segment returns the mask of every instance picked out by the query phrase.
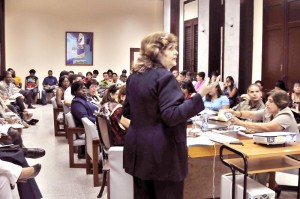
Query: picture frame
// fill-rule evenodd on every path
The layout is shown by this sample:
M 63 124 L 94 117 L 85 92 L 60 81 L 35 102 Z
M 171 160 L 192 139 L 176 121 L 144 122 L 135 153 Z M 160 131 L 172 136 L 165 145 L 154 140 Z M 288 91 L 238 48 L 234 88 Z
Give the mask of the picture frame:
M 67 66 L 92 66 L 93 64 L 93 32 L 66 32 L 65 37 L 65 62 Z

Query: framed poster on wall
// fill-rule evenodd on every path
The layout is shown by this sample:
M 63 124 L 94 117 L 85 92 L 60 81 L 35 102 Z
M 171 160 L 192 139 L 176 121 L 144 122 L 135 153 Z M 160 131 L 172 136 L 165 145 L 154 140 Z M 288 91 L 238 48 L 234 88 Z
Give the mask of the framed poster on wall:
M 93 65 L 93 33 L 91 32 L 66 32 L 65 39 L 65 43 L 66 47 L 65 49 L 66 65 L 73 66 Z

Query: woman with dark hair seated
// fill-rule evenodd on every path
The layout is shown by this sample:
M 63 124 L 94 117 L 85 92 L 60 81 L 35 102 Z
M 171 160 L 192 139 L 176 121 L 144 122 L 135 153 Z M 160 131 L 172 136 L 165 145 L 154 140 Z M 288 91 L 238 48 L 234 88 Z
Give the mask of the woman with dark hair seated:
M 186 100 L 191 98 L 192 96 L 196 94 L 196 91 L 191 81 L 189 80 L 185 80 L 180 83 L 181 91 L 182 91 L 184 95 Z
M 92 79 L 89 80 L 85 83 L 87 84 L 85 84 L 88 90 L 87 93 L 87 99 L 91 102 L 98 106 L 100 106 L 100 102 L 101 100 L 98 93 L 97 88 L 98 90 L 98 85 L 99 85 L 97 81 L 98 80 Z
M 64 75 L 60 77 L 58 86 L 60 87 L 57 88 L 56 95 L 56 99 L 57 107 L 63 107 L 63 102 L 62 102 L 64 99 L 64 94 L 65 90 L 69 87 L 70 83 L 69 79 L 67 75 Z
M 228 76 L 226 79 L 226 81 L 223 93 L 224 93 L 224 95 L 228 97 L 230 103 L 230 107 L 232 107 L 236 104 L 236 100 L 238 92 L 238 89 L 234 83 L 234 80 L 232 76 Z
M 124 101 L 126 97 L 126 86 L 124 85 L 119 88 L 118 97 L 118 103 L 114 108 L 113 110 L 109 110 L 111 111 L 110 116 L 111 123 L 112 141 L 113 142 L 112 145 L 117 146 L 123 146 L 126 133 L 126 131 L 129 126 L 130 121 L 124 117 L 121 122 L 122 112 L 122 104 Z
M 119 88 L 114 84 L 110 86 L 107 90 L 104 96 L 103 97 L 102 102 L 101 100 L 101 105 L 105 104 L 107 102 L 112 102 L 117 103 L 116 99 L 117 99 L 118 94 L 118 90 Z
M 91 122 L 95 123 L 96 121 L 96 117 L 94 114 L 95 111 L 98 111 L 98 107 L 94 104 L 87 100 L 87 90 L 83 82 L 79 81 L 72 83 L 71 90 L 71 94 L 75 96 L 72 101 L 71 106 L 71 112 L 74 118 L 76 126 L 79 127 L 83 127 L 82 121 L 80 120 L 84 117 L 87 117 Z
M 228 109 L 229 107 L 229 100 L 223 93 L 219 85 L 219 84 L 212 88 L 211 91 L 204 97 L 203 98 L 205 109 L 214 110 L 214 111 L 218 111 L 221 109 Z
M 255 111 L 240 111 L 226 110 L 232 112 L 234 116 L 231 120 L 232 124 L 238 125 L 257 132 L 276 132 L 280 131 L 289 132 L 299 132 L 297 124 L 292 112 L 288 106 L 289 101 L 289 97 L 284 90 L 272 89 L 268 94 L 266 105 L 266 108 L 261 110 Z M 269 179 L 269 173 L 258 174 L 255 178 L 262 184 L 266 185 Z M 245 119 L 250 119 L 254 121 L 263 121 L 262 123 L 243 121 L 237 118 L 237 117 Z

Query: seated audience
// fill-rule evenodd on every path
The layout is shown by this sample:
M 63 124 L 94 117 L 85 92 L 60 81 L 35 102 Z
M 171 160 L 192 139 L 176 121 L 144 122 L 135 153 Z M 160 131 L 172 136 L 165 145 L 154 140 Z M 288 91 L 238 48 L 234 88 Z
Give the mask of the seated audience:
M 32 93 L 28 92 L 24 96 L 18 92 L 15 88 L 15 85 L 11 83 L 12 76 L 10 72 L 6 71 L 5 71 L 1 81 L 0 84 L 0 93 L 3 100 L 16 100 L 15 104 L 16 104 L 19 109 L 19 110 L 21 117 L 25 114 L 27 113 L 26 108 L 24 104 L 24 98 L 26 99 L 28 104 L 28 108 L 36 108 L 31 105 L 32 101 Z
M 276 132 L 280 131 L 289 132 L 299 132 L 297 124 L 292 112 L 288 106 L 289 98 L 287 94 L 284 90 L 278 89 L 272 89 L 268 94 L 266 105 L 265 109 L 254 111 L 239 111 L 227 110 L 233 113 L 234 116 L 231 120 L 232 124 L 238 125 L 257 132 Z M 269 180 L 269 173 L 256 174 L 255 179 L 263 185 L 266 185 Z M 262 121 L 262 123 L 243 121 L 237 118 L 237 117 L 245 119 L 249 119 L 253 121 Z
M 127 123 L 124 124 L 124 122 L 121 123 L 122 111 L 122 104 L 124 101 L 126 97 L 126 86 L 121 86 L 119 89 L 117 101 L 119 103 L 111 110 L 110 111 L 111 128 L 112 136 L 112 145 L 115 146 L 123 146 L 126 133 L 126 130 L 129 126 L 129 121 L 127 118 Z
M 117 73 L 113 73 L 112 76 L 113 83 L 112 81 L 112 83 L 116 84 L 118 86 L 123 84 L 123 82 L 122 81 L 118 79 L 118 77 Z
M 113 72 L 111 69 L 109 69 L 108 68 L 107 73 L 110 78 L 112 78 Z
M 98 74 L 99 76 L 99 71 L 97 70 L 93 70 L 92 78 L 97 79 Z
M 194 76 L 192 72 L 188 71 L 186 74 L 186 79 L 184 80 L 188 80 L 192 82 L 192 83 L 194 87 L 197 82 L 194 80 Z
M 84 79 L 83 77 L 83 82 L 86 83 L 91 79 L 92 79 L 93 74 L 91 74 L 93 73 L 89 71 L 86 73 L 86 77 Z
M 64 104 L 69 107 L 71 106 L 72 99 L 75 97 L 71 94 L 71 87 L 74 82 L 81 81 L 82 83 L 82 77 L 77 75 L 72 74 L 74 75 L 69 75 L 69 80 L 70 84 L 68 88 L 65 90 L 64 95 Z
M 234 80 L 232 76 L 228 76 L 226 79 L 225 85 L 223 93 L 224 93 L 224 95 L 228 97 L 230 103 L 230 107 L 233 107 L 235 105 L 237 96 L 238 90 L 235 84 L 234 85 Z
M 98 106 L 100 106 L 100 104 L 101 100 L 97 91 L 98 89 L 98 83 L 95 79 L 91 79 L 85 84 L 88 90 L 87 93 L 87 99 L 91 102 Z
M 0 198 L 5 199 L 13 199 L 13 195 L 12 194 L 11 189 L 14 189 L 16 183 L 19 182 L 25 182 L 29 179 L 34 178 L 39 174 L 41 167 L 40 163 L 30 167 L 25 167 L 23 168 L 20 166 L 7 161 L 4 161 L 0 160 Z
M 173 76 L 177 79 L 179 75 L 179 73 L 177 69 L 176 69 L 172 70 L 172 72 Z
M 63 106 L 64 95 L 65 90 L 69 87 L 70 84 L 69 79 L 67 75 L 64 75 L 60 77 L 58 86 L 60 87 L 57 88 L 56 95 L 56 99 L 57 107 L 58 107 L 62 108 Z
M 300 111 L 300 81 L 296 81 L 293 86 L 293 91 L 290 97 L 290 102 L 289 107 L 294 108 L 292 109 L 296 109 L 294 110 L 298 112 Z
M 77 81 L 72 84 L 71 89 L 71 93 L 74 97 L 71 104 L 71 112 L 74 118 L 75 123 L 77 127 L 83 127 L 82 121 L 80 120 L 84 117 L 87 117 L 91 122 L 95 123 L 96 121 L 96 117 L 93 113 L 98 110 L 98 107 L 94 104 L 90 102 L 87 98 L 86 93 L 87 95 L 87 90 L 83 82 L 81 81 Z
M 184 70 L 180 72 L 178 77 L 177 80 L 179 83 L 185 80 L 186 78 L 187 71 L 185 70 Z
M 196 94 L 196 91 L 191 81 L 189 80 L 185 80 L 180 83 L 181 91 L 182 91 L 184 95 L 186 100 L 191 98 L 192 96 Z
M 107 84 L 108 82 L 108 78 L 109 80 L 107 72 L 103 72 L 103 79 L 100 81 Z
M 216 81 L 216 80 L 219 75 L 220 74 L 216 71 L 214 71 L 211 73 L 210 82 L 211 83 L 212 83 Z
M 35 100 L 39 91 L 38 89 L 39 81 L 37 76 L 35 76 L 36 71 L 33 69 L 32 69 L 29 71 L 30 75 L 25 78 L 25 91 L 31 92 L 32 94 L 32 99 Z
M 114 104 L 116 105 L 117 103 L 116 98 L 117 100 L 118 92 L 118 87 L 114 84 L 112 85 L 108 88 L 106 93 L 104 95 L 100 104 L 101 104 L 102 107 L 105 103 L 110 102 L 107 104 Z M 114 108 L 110 108 L 111 111 Z
M 286 92 L 282 90 L 274 89 L 268 93 L 268 99 L 266 103 L 266 108 L 261 110 L 253 111 L 239 111 L 227 110 L 231 112 L 237 117 L 232 118 L 233 124 L 240 125 L 258 132 L 274 132 L 279 131 L 294 132 L 298 132 L 297 125 L 293 114 L 288 106 L 289 98 Z M 246 121 L 242 121 L 237 118 L 250 119 L 255 121 L 260 120 L 264 123 L 258 123 Z
M 293 92 L 291 94 L 290 99 L 289 106 L 291 109 L 298 124 L 299 122 L 300 124 L 300 81 L 298 81 L 294 83 L 293 88 Z
M 286 86 L 284 81 L 282 80 L 278 80 L 275 82 L 275 86 L 274 89 L 280 89 L 285 91 L 288 92 L 288 90 Z
M 249 96 L 249 99 L 244 100 L 234 107 L 233 106 L 233 110 L 238 111 L 253 111 L 260 110 L 265 108 L 265 105 L 262 100 L 262 93 L 260 87 L 256 84 L 252 84 L 248 87 L 247 92 L 247 96 Z
M 203 72 L 198 72 L 196 77 L 197 81 L 194 87 L 195 87 L 196 92 L 198 92 L 203 84 L 204 84 L 205 80 L 204 82 L 205 77 L 205 73 Z
M 205 109 L 213 110 L 214 111 L 218 111 L 221 109 L 228 109 L 229 107 L 229 100 L 223 93 L 221 89 L 219 83 L 218 85 L 211 89 L 211 90 L 207 95 L 203 97 L 203 101 L 204 103 Z
M 15 84 L 16 87 L 20 89 L 22 88 L 22 82 L 21 77 L 17 76 L 16 77 L 16 73 L 12 68 L 8 68 L 7 71 L 11 72 L 12 76 L 13 80 L 12 78 L 12 83 Z
M 127 75 L 125 74 L 127 74 L 127 70 L 123 69 L 125 70 L 122 70 L 122 74 L 121 74 L 119 79 L 121 80 L 119 81 L 123 81 L 121 82 L 126 83 L 127 79 Z
M 52 70 L 49 70 L 48 72 L 48 76 L 44 78 L 42 85 L 43 84 L 42 96 L 41 101 L 42 99 L 42 105 L 46 105 L 47 104 L 46 93 L 53 93 L 54 97 L 56 93 L 57 82 L 57 78 L 53 76 L 53 74 Z

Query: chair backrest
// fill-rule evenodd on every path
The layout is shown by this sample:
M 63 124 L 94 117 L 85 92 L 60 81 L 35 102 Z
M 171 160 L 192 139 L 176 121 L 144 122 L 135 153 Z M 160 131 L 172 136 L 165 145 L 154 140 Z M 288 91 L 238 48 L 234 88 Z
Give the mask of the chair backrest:
M 63 102 L 63 108 L 64 114 L 66 114 L 70 112 L 70 107 L 66 106 Z
M 50 100 L 53 106 L 53 108 L 59 108 L 57 106 L 56 97 L 55 96 L 50 99 L 52 100 Z
M 101 115 L 98 115 L 96 121 L 99 135 L 100 141 L 101 144 L 103 148 L 107 151 L 111 146 L 111 129 L 109 125 L 109 121 L 107 121 L 107 118 Z
M 97 128 L 95 124 L 91 122 L 88 118 L 85 117 L 81 119 L 85 130 L 86 147 L 87 151 L 86 151 L 92 159 L 93 156 L 93 140 L 98 139 L 99 141 L 99 136 Z
M 65 114 L 65 118 L 67 123 L 67 127 L 72 128 L 76 127 L 76 125 L 72 114 L 70 113 L 72 112 L 67 112 L 69 113 Z

